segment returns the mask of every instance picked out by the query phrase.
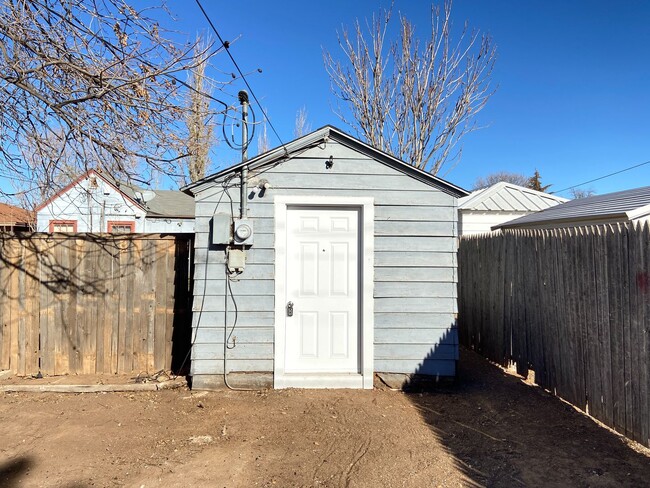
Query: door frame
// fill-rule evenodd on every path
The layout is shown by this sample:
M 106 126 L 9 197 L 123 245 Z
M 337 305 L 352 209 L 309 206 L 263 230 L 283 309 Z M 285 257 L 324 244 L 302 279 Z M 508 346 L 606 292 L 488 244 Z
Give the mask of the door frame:
M 278 195 L 274 197 L 275 237 L 275 313 L 274 388 L 356 388 L 373 389 L 374 338 L 374 303 L 373 299 L 374 279 L 374 197 L 324 196 L 284 196 Z M 359 348 L 360 374 L 340 374 L 322 373 L 304 374 L 286 373 L 284 366 L 286 350 L 285 325 L 286 313 L 287 248 L 286 244 L 287 230 L 287 210 L 292 206 L 324 208 L 335 210 L 340 207 L 358 209 L 360 215 L 359 234 L 359 306 L 358 310 L 359 330 Z

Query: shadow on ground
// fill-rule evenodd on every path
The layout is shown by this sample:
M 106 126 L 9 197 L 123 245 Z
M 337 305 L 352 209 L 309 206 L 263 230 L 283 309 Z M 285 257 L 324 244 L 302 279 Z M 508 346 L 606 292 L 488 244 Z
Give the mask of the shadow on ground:
M 19 457 L 0 463 L 0 486 L 7 488 L 11 488 L 19 486 L 25 486 L 23 483 L 24 477 L 29 471 L 33 464 L 32 459 L 28 456 L 19 456 Z
M 440 388 L 424 393 L 409 393 L 408 397 L 447 450 L 455 459 L 459 468 L 468 479 L 470 486 L 506 487 L 521 486 L 647 486 L 650 478 L 650 457 L 646 455 L 648 451 L 628 443 L 625 439 L 601 426 L 590 418 L 538 387 L 527 384 L 472 352 L 461 348 L 461 353 L 456 383 L 452 386 Z

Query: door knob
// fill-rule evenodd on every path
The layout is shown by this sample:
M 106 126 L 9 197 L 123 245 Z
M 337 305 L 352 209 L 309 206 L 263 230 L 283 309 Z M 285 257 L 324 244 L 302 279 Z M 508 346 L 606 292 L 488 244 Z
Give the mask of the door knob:
M 288 317 L 292 317 L 293 315 L 293 309 L 294 305 L 293 302 L 289 301 L 286 306 L 287 315 Z

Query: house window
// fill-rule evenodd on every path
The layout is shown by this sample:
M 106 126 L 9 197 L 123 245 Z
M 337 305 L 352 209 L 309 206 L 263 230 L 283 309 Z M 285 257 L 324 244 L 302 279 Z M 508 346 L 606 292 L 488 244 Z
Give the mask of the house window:
M 49 227 L 49 232 L 51 233 L 60 232 L 73 233 L 77 232 L 77 220 L 50 220 Z
M 115 234 L 126 234 L 135 232 L 135 221 L 108 221 L 108 232 Z

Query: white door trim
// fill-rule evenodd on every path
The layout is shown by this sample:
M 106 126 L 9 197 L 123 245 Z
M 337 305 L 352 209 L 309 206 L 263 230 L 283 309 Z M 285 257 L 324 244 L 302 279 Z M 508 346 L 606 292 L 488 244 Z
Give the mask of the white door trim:
M 274 388 L 362 388 L 369 389 L 373 388 L 374 336 L 374 304 L 373 299 L 374 277 L 374 199 L 367 197 L 303 196 L 285 196 L 277 195 L 274 199 L 275 225 L 275 338 L 274 361 Z M 292 206 L 316 206 L 333 208 L 342 207 L 354 207 L 359 209 L 361 218 L 359 237 L 361 242 L 359 259 L 361 263 L 359 277 L 360 305 L 359 309 L 360 331 L 360 374 L 317 374 L 311 375 L 286 373 L 284 369 L 284 361 L 286 349 L 285 323 L 287 251 L 286 246 L 287 218 L 287 207 Z

